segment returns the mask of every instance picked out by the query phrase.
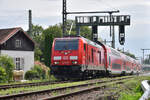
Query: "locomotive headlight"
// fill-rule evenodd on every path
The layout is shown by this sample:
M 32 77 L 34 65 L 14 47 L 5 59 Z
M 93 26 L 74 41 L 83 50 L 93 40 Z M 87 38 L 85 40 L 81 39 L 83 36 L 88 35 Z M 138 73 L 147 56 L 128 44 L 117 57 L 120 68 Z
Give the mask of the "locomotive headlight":
M 77 60 L 78 58 L 78 56 L 70 56 L 70 60 Z
M 77 61 L 72 61 L 72 64 L 77 64 Z
M 54 62 L 54 64 L 59 64 L 59 62 Z
M 54 56 L 54 60 L 61 60 L 61 56 Z

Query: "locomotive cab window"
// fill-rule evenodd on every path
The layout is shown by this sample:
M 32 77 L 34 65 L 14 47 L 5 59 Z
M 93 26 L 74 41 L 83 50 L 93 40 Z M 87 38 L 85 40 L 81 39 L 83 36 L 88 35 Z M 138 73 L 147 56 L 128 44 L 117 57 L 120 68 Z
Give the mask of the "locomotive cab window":
M 72 39 L 66 40 L 68 39 L 64 39 L 62 40 L 56 40 L 55 43 L 55 47 L 54 45 L 55 50 L 78 50 L 78 46 L 79 40 L 77 39 Z
M 86 51 L 86 44 L 84 42 L 84 51 Z

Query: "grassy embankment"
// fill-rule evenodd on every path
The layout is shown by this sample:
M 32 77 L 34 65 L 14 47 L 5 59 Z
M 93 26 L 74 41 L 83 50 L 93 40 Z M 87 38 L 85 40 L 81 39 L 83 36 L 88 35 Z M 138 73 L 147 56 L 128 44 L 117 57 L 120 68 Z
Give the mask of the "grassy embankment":
M 123 84 L 118 85 L 117 87 L 120 88 L 121 92 L 120 91 L 120 96 L 118 100 L 139 100 L 139 99 L 143 94 L 143 92 L 141 86 L 141 81 L 146 80 L 150 80 L 150 75 L 149 77 L 147 76 L 148 77 L 144 76 L 139 76 L 135 77 L 135 78 L 128 81 L 124 81 L 126 82 Z

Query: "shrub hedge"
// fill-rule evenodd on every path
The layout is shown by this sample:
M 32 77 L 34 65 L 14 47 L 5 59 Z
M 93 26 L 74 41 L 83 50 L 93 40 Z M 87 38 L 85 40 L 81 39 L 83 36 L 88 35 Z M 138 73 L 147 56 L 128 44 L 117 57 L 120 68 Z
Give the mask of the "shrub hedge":
M 0 55 L 0 82 L 6 81 L 4 82 L 9 82 L 13 80 L 13 71 L 15 66 L 12 58 L 6 55 Z
M 30 70 L 25 73 L 25 79 L 29 80 L 40 79 L 46 79 L 47 76 L 45 70 L 44 70 L 38 65 L 34 65 L 34 67 Z

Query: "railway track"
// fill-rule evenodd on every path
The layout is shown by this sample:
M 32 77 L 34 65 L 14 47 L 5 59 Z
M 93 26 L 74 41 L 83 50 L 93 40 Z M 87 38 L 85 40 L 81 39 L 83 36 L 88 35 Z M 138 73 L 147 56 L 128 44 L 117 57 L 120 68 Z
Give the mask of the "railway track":
M 60 88 L 50 89 L 45 90 L 37 91 L 22 93 L 11 95 L 0 96 L 0 100 L 39 100 L 37 99 L 41 100 L 43 98 L 45 100 L 56 100 L 57 98 L 61 98 L 71 95 L 75 94 L 73 95 L 75 95 L 85 91 L 92 91 L 89 89 L 104 88 L 106 85 L 106 83 L 116 82 L 132 78 L 134 77 L 124 77 L 126 78 L 121 78 L 113 79 L 102 81 L 92 82 L 80 85 L 77 85 L 65 87 Z M 76 89 L 74 90 L 78 89 L 80 90 L 81 88 L 85 88 L 81 91 L 77 91 L 70 94 L 71 93 L 67 94 L 65 94 L 63 93 L 69 90 L 70 91 Z M 95 84 L 103 84 L 102 86 L 98 86 Z M 57 95 L 59 96 L 54 96 L 55 94 L 56 95 Z M 57 94 L 63 94 L 61 95 L 60 95 Z M 45 98 L 46 97 L 48 98 Z
M 45 82 L 40 82 L 28 83 L 14 84 L 4 85 L 0 85 L 0 90 L 4 90 L 12 88 L 17 88 L 26 87 L 39 86 L 47 85 L 54 84 L 61 83 L 74 82 L 72 81 L 47 81 Z M 81 80 L 77 80 L 75 81 L 79 81 Z M 90 79 L 89 78 L 89 80 L 90 80 Z
M 104 85 L 92 87 L 84 89 L 79 90 L 77 91 L 64 94 L 61 94 L 57 96 L 43 98 L 38 100 L 85 100 L 89 99 L 85 97 L 81 98 L 81 95 L 87 94 L 86 95 L 88 94 L 89 96 L 91 92 L 97 91 L 106 91 L 104 90 L 108 88 L 105 87 L 108 87 L 106 86 L 111 84 L 106 84 L 107 85 L 102 84 Z M 120 92 L 120 90 L 112 94 L 107 94 L 103 95 L 103 92 L 101 94 L 99 93 L 100 96 L 98 98 L 97 96 L 98 100 L 102 100 L 100 99 L 105 100 L 115 100 L 113 96 Z M 114 84 L 119 84 L 122 82 L 118 81 L 113 83 L 113 84 L 116 83 Z M 74 99 L 75 98 L 77 99 Z
M 4 90 L 12 88 L 17 88 L 26 87 L 39 86 L 47 85 L 54 84 L 61 83 L 74 82 L 72 81 L 47 81 L 45 82 L 40 82 L 28 83 L 14 84 L 4 85 L 0 85 L 0 90 Z M 75 81 L 79 81 L 81 80 L 77 80 Z M 89 78 L 88 80 L 90 80 Z
M 66 83 L 70 81 L 47 81 L 45 82 L 41 82 L 27 83 L 16 84 L 4 85 L 0 85 L 0 90 L 4 90 L 12 88 L 17 88 L 26 87 L 39 86 L 47 85 L 52 84 L 62 83 Z

